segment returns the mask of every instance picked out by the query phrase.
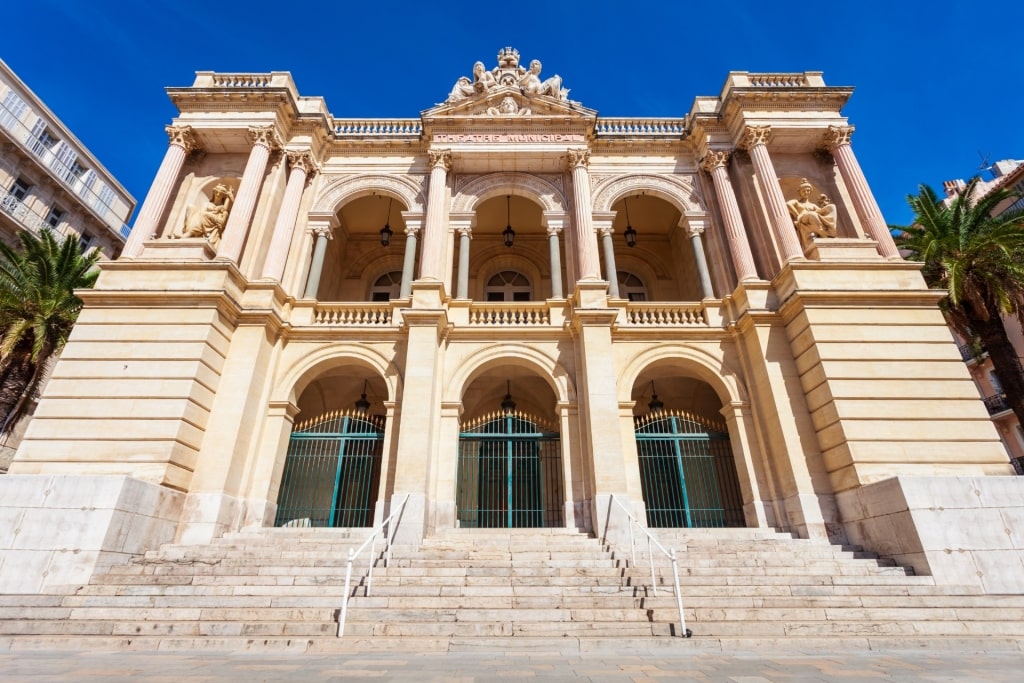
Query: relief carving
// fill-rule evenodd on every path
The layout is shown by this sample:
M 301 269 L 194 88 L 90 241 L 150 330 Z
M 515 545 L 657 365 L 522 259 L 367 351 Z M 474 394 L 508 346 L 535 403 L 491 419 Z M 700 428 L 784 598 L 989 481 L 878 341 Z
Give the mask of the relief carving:
M 496 88 L 518 89 L 519 93 L 529 98 L 543 96 L 563 101 L 567 100 L 569 90 L 562 87 L 562 78 L 557 74 L 545 79 L 541 78 L 542 63 L 538 60 L 532 60 L 528 69 L 520 66 L 520 57 L 518 51 L 510 47 L 505 47 L 498 53 L 498 65 L 489 71 L 480 60 L 473 65 L 472 78 L 466 76 L 458 77 L 444 104 L 453 104 L 464 100 L 481 98 Z M 498 107 L 492 107 L 487 110 L 488 115 L 527 115 L 531 112 L 528 107 L 521 107 L 513 99 L 506 97 Z

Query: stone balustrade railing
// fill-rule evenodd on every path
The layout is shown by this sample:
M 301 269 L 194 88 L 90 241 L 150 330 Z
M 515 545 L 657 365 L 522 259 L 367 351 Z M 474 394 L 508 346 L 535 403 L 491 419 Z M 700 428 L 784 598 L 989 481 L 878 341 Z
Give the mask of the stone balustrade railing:
M 333 119 L 335 137 L 418 137 L 422 132 L 422 119 Z
M 472 303 L 469 308 L 469 324 L 483 326 L 546 326 L 551 324 L 551 315 L 548 306 L 545 302 L 504 302 L 484 303 Z
M 348 326 L 393 326 L 393 313 L 390 303 L 317 303 L 313 313 L 313 325 Z
M 666 327 L 678 326 L 701 327 L 709 326 L 706 313 L 701 303 L 671 303 L 629 302 L 626 307 L 626 323 L 631 326 Z
M 770 88 L 779 87 L 801 87 L 809 85 L 808 77 L 803 73 L 755 73 L 749 75 L 750 86 L 755 87 L 766 87 Z
M 597 119 L 595 131 L 599 136 L 671 136 L 676 137 L 681 136 L 685 133 L 686 125 L 686 118 L 602 118 Z
M 268 73 L 216 73 L 212 75 L 213 85 L 217 87 L 224 87 L 253 88 L 270 87 L 272 83 L 272 75 Z

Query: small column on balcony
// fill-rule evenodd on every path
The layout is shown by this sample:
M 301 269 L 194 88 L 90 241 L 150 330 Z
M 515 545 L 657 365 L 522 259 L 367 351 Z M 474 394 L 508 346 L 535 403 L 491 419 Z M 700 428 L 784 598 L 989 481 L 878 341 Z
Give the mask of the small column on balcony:
M 224 258 L 237 264 L 240 260 L 242 250 L 263 182 L 271 151 L 280 147 L 280 142 L 274 126 L 250 126 L 249 133 L 252 147 L 217 253 L 218 258 Z
M 405 231 L 406 239 L 403 263 L 402 278 L 400 288 L 400 298 L 405 299 L 411 295 L 411 285 L 415 275 L 415 259 L 419 233 L 422 225 L 422 214 L 410 212 L 402 212 L 406 227 Z
M 604 277 L 609 283 L 609 296 L 613 298 L 619 298 L 620 294 L 618 284 L 617 268 L 615 260 L 612 222 L 615 216 L 614 212 L 604 212 L 591 215 L 595 231 L 599 235 L 604 259 Z
M 470 245 L 472 237 L 472 228 L 468 225 L 462 225 L 456 228 L 456 232 L 459 236 L 459 256 L 457 276 L 457 291 L 456 298 L 461 299 L 468 299 L 468 278 Z
M 167 126 L 165 129 L 170 140 L 167 151 L 136 220 L 122 253 L 123 257 L 134 258 L 141 253 L 144 241 L 151 238 L 158 231 L 158 224 L 167 207 L 168 200 L 182 169 L 187 155 L 198 148 L 191 126 Z
M 852 148 L 850 140 L 855 128 L 847 124 L 846 126 L 830 126 L 825 136 L 823 146 L 832 153 L 844 182 L 850 190 L 855 210 L 870 237 L 877 242 L 880 254 L 885 258 L 897 260 L 901 258 L 898 250 Z
M 262 272 L 262 278 L 278 281 L 282 279 L 301 201 L 302 193 L 308 179 L 314 177 L 319 170 L 310 150 L 286 151 L 289 168 L 289 174 L 284 196 L 273 231 L 271 242 Z
M 316 298 L 322 274 L 328 242 L 332 238 L 335 225 L 333 221 L 330 222 L 310 222 L 309 230 L 315 238 L 315 242 L 312 260 L 307 281 L 304 298 Z
M 731 152 L 710 150 L 703 158 L 702 166 L 711 176 L 719 202 L 726 233 L 727 241 L 739 282 L 759 280 L 746 232 L 735 194 L 728 175 L 727 167 Z
M 565 219 L 564 214 L 552 212 L 543 212 L 542 223 L 546 228 L 549 245 L 549 256 L 551 276 L 551 298 L 560 299 L 564 297 L 563 290 L 561 263 L 561 257 L 559 240 L 563 231 Z
M 702 240 L 702 235 L 708 223 L 708 217 L 705 213 L 685 212 L 678 226 L 685 229 L 690 240 L 694 256 L 697 273 L 703 299 L 714 298 L 713 288 Z
M 771 126 L 747 126 L 744 132 L 743 144 L 749 152 L 755 168 L 755 174 L 766 202 L 773 229 L 781 252 L 780 256 L 783 262 L 795 259 L 804 259 L 804 255 L 795 229 L 791 220 L 777 176 L 766 145 L 771 137 Z
M 574 222 L 579 280 L 600 280 L 600 268 L 596 235 L 593 226 L 591 189 L 588 169 L 590 154 L 588 149 L 567 149 L 569 170 L 571 171 L 574 203 Z
M 452 165 L 452 156 L 450 150 L 444 149 L 428 150 L 430 170 L 427 204 L 420 269 L 420 279 L 441 281 L 443 273 L 442 260 L 446 238 L 445 219 L 447 195 L 447 175 Z

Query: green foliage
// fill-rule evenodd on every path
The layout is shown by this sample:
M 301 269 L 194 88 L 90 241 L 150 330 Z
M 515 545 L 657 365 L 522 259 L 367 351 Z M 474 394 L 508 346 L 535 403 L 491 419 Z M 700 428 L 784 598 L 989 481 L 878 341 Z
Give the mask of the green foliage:
M 45 229 L 38 236 L 25 230 L 19 234 L 20 248 L 16 250 L 0 242 L 0 374 L 0 418 L 3 432 L 10 429 L 22 415 L 29 399 L 37 390 L 48 360 L 63 347 L 82 306 L 82 301 L 74 293 L 75 288 L 92 288 L 98 276 L 95 266 L 100 257 L 98 251 L 83 255 L 77 236 L 67 235 L 61 239 Z

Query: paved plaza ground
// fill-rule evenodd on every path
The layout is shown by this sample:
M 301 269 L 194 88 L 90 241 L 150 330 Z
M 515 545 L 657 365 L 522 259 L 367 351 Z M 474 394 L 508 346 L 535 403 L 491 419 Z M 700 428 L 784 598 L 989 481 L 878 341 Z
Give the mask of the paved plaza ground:
M 671 681 L 725 681 L 737 683 L 766 683 L 826 681 L 860 682 L 948 681 L 962 683 L 975 681 L 1014 682 L 1024 680 L 1024 652 L 1003 651 L 987 653 L 946 648 L 920 651 L 894 651 L 802 652 L 798 649 L 725 653 L 683 647 L 678 651 L 639 656 L 622 652 L 560 654 L 554 653 L 502 652 L 286 654 L 203 652 L 141 652 L 10 651 L 0 654 L 0 679 L 6 683 L 18 681 L 46 682 L 133 681 L 184 683 L 219 681 L 316 683 L 330 681 L 392 681 L 461 683 L 507 681 L 589 681 L 600 683 Z

